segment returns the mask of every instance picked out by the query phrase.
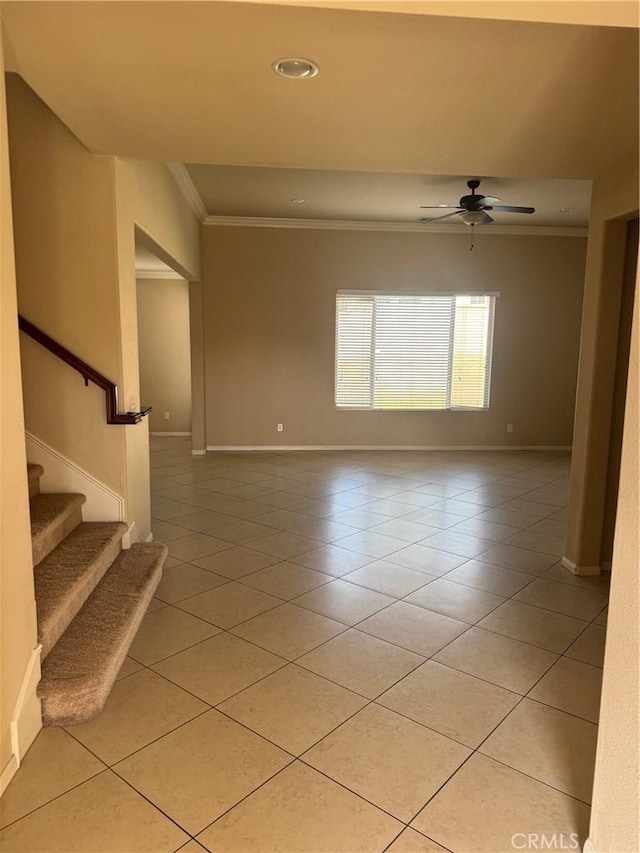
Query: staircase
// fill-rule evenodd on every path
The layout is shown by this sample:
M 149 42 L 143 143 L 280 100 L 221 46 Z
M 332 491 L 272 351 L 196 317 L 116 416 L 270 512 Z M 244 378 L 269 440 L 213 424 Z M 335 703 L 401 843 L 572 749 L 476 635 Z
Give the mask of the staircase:
M 42 646 L 42 676 L 38 689 L 42 707 L 44 725 L 66 726 L 91 720 L 103 709 L 121 666 L 160 579 L 167 550 L 164 545 L 152 543 L 136 544 L 122 551 L 122 538 L 127 526 L 121 522 L 82 522 L 82 505 L 86 498 L 80 494 L 40 494 L 40 479 L 44 469 L 39 465 L 28 465 L 32 542 L 39 642 Z

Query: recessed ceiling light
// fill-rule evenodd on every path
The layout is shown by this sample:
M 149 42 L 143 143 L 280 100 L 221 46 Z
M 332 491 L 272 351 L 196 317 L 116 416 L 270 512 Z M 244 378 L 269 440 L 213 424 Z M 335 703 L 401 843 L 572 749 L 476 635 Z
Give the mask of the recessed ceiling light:
M 292 79 L 307 79 L 316 76 L 319 70 L 318 66 L 312 61 L 307 59 L 292 57 L 276 60 L 272 65 L 273 70 L 280 75 Z
M 299 204 L 303 204 L 307 201 L 304 199 L 299 198 L 295 198 L 290 200 L 291 203 L 301 205 Z

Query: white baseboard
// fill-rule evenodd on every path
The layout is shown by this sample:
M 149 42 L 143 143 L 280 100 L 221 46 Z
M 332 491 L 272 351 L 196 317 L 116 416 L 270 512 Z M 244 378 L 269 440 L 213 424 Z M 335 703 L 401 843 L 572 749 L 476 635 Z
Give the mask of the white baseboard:
M 570 451 L 572 446 L 502 446 L 484 445 L 480 446 L 460 445 L 309 445 L 294 446 L 274 445 L 244 445 L 240 446 L 224 445 L 207 446 L 207 451 L 277 451 L 281 452 L 290 451 L 410 451 Z
M 192 432 L 170 431 L 152 431 L 148 434 L 151 436 L 157 436 L 161 437 L 166 436 L 170 436 L 187 437 L 192 435 Z
M 564 555 L 561 560 L 561 564 L 575 575 L 580 576 L 597 576 L 602 574 L 605 569 L 599 565 L 580 565 Z
M 195 456 L 206 455 L 207 450 L 206 449 L 198 450 L 193 450 L 192 448 L 191 454 Z
M 42 727 L 41 703 L 37 695 L 37 686 L 41 677 L 40 659 L 42 646 L 38 644 L 33 650 L 27 664 L 10 723 L 12 756 L 7 766 L 3 769 L 0 781 L 0 795 L 2 794 L 17 771 L 24 756 L 35 739 Z
M 141 541 L 141 536 L 136 521 L 130 523 L 127 530 L 122 537 L 122 549 L 126 550 L 130 549 L 132 545 Z M 153 534 L 151 531 L 144 540 L 144 542 L 149 542 L 153 541 Z
M 2 796 L 19 768 L 18 762 L 14 753 L 12 755 L 8 763 L 2 771 L 0 778 L 0 797 Z
M 135 520 L 129 524 L 129 525 L 121 540 L 121 546 L 123 550 L 129 550 L 132 545 L 140 541 L 140 536 Z
M 43 465 L 44 472 L 40 480 L 40 488 L 43 493 L 62 492 L 74 492 L 83 494 L 87 497 L 82 509 L 84 521 L 124 521 L 124 498 L 118 494 L 43 441 L 30 433 L 25 431 L 27 460 L 31 463 Z

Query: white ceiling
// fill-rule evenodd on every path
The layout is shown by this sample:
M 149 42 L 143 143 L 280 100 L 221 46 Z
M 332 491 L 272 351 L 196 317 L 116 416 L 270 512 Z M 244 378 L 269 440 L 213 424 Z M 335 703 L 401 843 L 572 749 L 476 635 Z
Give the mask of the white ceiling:
M 505 177 L 590 179 L 638 154 L 638 41 L 635 29 L 291 6 L 240 2 L 84 2 L 21 2 L 2 3 L 8 69 L 20 73 L 90 150 L 134 158 L 208 164 L 435 175 L 493 175 Z M 287 81 L 272 74 L 271 62 L 286 55 L 308 56 L 320 65 L 319 76 L 307 81 Z M 461 13 L 469 3 L 448 2 Z
M 502 20 L 574 24 L 595 26 L 638 27 L 640 23 L 640 4 L 635 0 L 589 0 L 585 2 L 578 0 L 260 0 L 260 2 L 284 5 L 309 6 L 395 13 L 468 17 Z M 235 0 L 239 2 L 255 2 L 255 0 Z
M 592 178 L 638 154 L 638 57 L 637 2 L 465 0 L 264 0 L 260 3 L 158 0 L 116 2 L 18 2 L 1 3 L 7 67 L 21 75 L 91 151 L 127 157 L 185 163 L 209 214 L 250 217 L 416 222 L 421 204 L 457 203 L 469 177 L 483 177 L 480 192 L 500 196 L 504 204 L 535 206 L 533 216 L 494 214 L 497 225 L 586 226 Z M 273 59 L 288 55 L 307 56 L 320 64 L 319 76 L 305 82 L 280 79 L 270 70 Z M 305 198 L 305 205 L 292 205 L 291 198 Z
M 438 216 L 448 211 L 421 211 L 420 205 L 457 204 L 461 196 L 470 192 L 466 184 L 469 176 L 439 176 L 222 166 L 191 164 L 187 169 L 208 213 L 214 216 L 227 216 L 389 222 L 415 222 L 422 216 Z M 588 226 L 591 181 L 484 178 L 478 192 L 499 197 L 503 204 L 535 207 L 536 212 L 532 215 L 491 212 L 498 225 L 581 227 Z M 304 205 L 293 203 L 291 199 L 305 199 Z M 563 213 L 558 208 L 570 208 Z M 454 217 L 450 223 L 460 222 Z

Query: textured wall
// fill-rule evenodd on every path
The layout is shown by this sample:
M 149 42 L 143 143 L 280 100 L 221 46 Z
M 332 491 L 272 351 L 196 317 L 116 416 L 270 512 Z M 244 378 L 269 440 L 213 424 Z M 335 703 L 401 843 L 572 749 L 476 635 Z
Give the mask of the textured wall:
M 571 445 L 586 240 L 582 238 L 489 235 L 478 231 L 474 252 L 469 251 L 469 236 L 386 232 L 242 228 L 213 226 L 203 228 L 203 266 L 207 401 L 207 443 L 214 445 Z M 488 412 L 359 412 L 334 409 L 335 290 L 339 289 L 500 291 L 496 307 L 491 404 Z M 284 433 L 276 433 L 276 422 L 284 422 Z M 513 433 L 506 433 L 507 423 L 515 424 Z
M 139 358 L 140 366 L 140 397 L 143 404 L 153 406 L 154 411 L 150 415 L 149 427 L 152 432 L 191 432 L 191 370 L 189 316 L 189 284 L 185 281 L 168 279 L 164 280 L 138 279 L 137 286 Z M 169 411 L 169 420 L 163 420 L 164 411 Z

